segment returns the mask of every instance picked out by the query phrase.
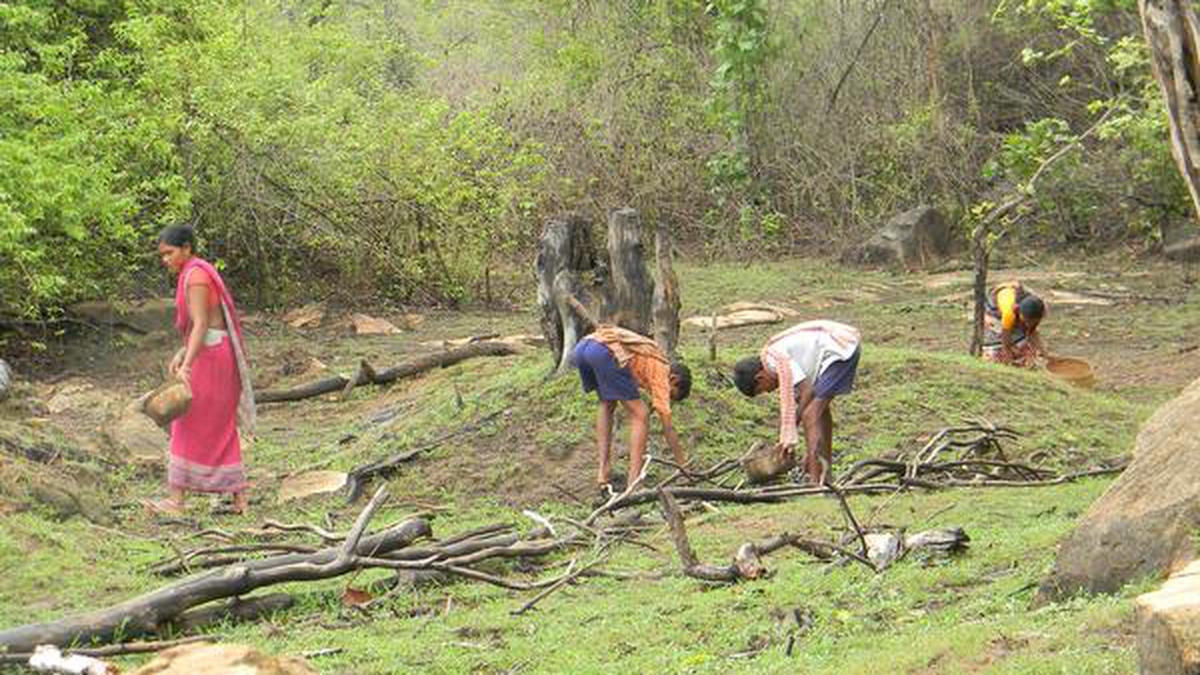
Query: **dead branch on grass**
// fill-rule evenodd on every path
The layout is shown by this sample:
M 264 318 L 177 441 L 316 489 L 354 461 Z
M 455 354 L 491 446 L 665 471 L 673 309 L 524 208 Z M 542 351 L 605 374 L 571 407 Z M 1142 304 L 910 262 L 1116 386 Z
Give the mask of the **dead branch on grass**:
M 835 553 L 865 565 L 873 571 L 877 571 L 876 566 L 863 555 L 856 554 L 832 543 L 816 541 L 785 533 L 773 537 L 761 543 L 746 542 L 738 548 L 731 563 L 723 566 L 701 563 L 692 548 L 688 538 L 683 516 L 670 490 L 660 488 L 657 492 L 664 516 L 670 528 L 675 546 L 681 560 L 684 574 L 703 581 L 723 583 L 733 583 L 743 580 L 752 580 L 768 576 L 769 572 L 762 561 L 762 557 L 785 547 L 793 547 L 806 552 L 822 560 L 832 559 Z
M 479 342 L 443 352 L 419 357 L 403 364 L 377 372 L 363 361 L 352 379 L 341 375 L 334 376 L 289 389 L 264 391 L 256 393 L 256 403 L 292 402 L 341 391 L 344 399 L 355 387 L 367 384 L 380 385 L 415 376 L 437 368 L 444 368 L 472 358 L 487 356 L 506 356 L 516 354 L 517 350 L 511 345 L 500 342 Z

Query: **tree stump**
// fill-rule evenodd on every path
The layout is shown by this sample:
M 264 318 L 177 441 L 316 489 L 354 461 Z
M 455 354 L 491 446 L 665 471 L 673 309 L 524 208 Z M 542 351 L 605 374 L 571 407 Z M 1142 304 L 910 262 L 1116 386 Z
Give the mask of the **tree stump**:
M 656 228 L 656 256 L 659 278 L 658 285 L 647 268 L 642 241 L 642 225 L 639 213 L 632 209 L 621 209 L 610 214 L 607 239 L 608 265 L 598 258 L 593 247 L 586 222 L 576 217 L 547 221 L 540 240 L 536 266 L 539 305 L 542 312 L 541 325 L 554 359 L 553 372 L 560 373 L 568 370 L 570 355 L 576 344 L 600 322 L 618 325 L 655 339 L 668 355 L 674 355 L 680 328 L 678 282 L 672 266 L 669 230 L 663 224 Z
M 609 218 L 607 242 L 611 276 L 603 316 L 605 320 L 647 336 L 654 335 L 652 307 L 655 284 L 646 267 L 642 239 L 641 217 L 638 211 L 628 208 L 613 211 Z
M 1171 135 L 1171 149 L 1179 171 L 1189 190 L 1195 210 L 1200 214 L 1200 133 L 1196 121 L 1200 111 L 1195 92 L 1200 88 L 1200 19 L 1190 3 L 1179 0 L 1139 0 L 1139 10 L 1146 40 L 1150 48 L 1152 70 L 1164 96 Z
M 655 229 L 655 253 L 658 278 L 658 284 L 654 287 L 653 301 L 654 339 L 669 357 L 673 358 L 678 344 L 680 325 L 679 314 L 681 302 L 678 291 L 678 280 L 673 270 L 670 233 L 666 225 L 660 222 Z
M 564 372 L 569 366 L 568 361 L 575 344 L 592 329 L 590 321 L 572 306 L 567 299 L 572 296 L 582 301 L 586 296 L 585 275 L 596 272 L 597 258 L 587 224 L 583 219 L 573 216 L 547 222 L 539 242 L 539 250 L 536 262 L 536 274 L 538 282 L 538 302 L 542 313 L 540 324 L 554 358 L 553 372 Z

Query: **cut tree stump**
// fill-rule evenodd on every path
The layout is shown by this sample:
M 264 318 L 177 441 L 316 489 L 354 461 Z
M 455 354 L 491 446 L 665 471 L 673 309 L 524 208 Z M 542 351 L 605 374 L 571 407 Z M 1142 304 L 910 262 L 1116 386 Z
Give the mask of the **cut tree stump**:
M 642 241 L 642 226 L 640 214 L 635 209 L 625 208 L 613 212 L 609 217 L 607 246 L 610 264 L 610 291 L 607 295 L 604 314 L 605 320 L 646 336 L 655 335 L 652 309 L 655 286 L 654 280 L 647 270 Z
M 541 326 L 554 359 L 554 373 L 563 372 L 568 369 L 570 355 L 577 342 L 593 328 L 585 317 L 580 315 L 566 300 L 571 297 L 587 298 L 585 277 L 596 273 L 597 258 L 587 223 L 577 216 L 547 221 L 540 239 L 535 271 L 538 283 L 538 301 L 541 312 Z
M 673 268 L 670 232 L 666 225 L 660 222 L 655 228 L 655 253 L 658 276 L 658 283 L 653 290 L 653 312 L 655 341 L 669 358 L 674 358 L 680 331 L 680 320 L 679 315 L 681 303 L 678 288 L 678 280 Z
M 551 220 L 545 226 L 539 245 L 536 267 L 542 328 L 554 360 L 553 373 L 562 373 L 570 368 L 570 355 L 576 344 L 599 323 L 614 324 L 655 339 L 670 357 L 678 344 L 680 303 L 677 278 L 672 267 L 670 235 L 665 224 L 656 228 L 656 259 L 659 276 L 658 284 L 648 270 L 644 249 L 642 220 L 637 210 L 625 208 L 610 213 L 607 232 L 608 267 L 599 262 L 585 222 L 577 218 Z

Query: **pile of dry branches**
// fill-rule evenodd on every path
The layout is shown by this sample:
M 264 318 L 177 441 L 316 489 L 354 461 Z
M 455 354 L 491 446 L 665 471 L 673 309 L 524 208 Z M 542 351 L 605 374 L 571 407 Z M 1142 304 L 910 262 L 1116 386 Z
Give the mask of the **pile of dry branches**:
M 647 528 L 668 527 L 686 575 L 709 582 L 731 583 L 769 575 L 760 558 L 779 549 L 796 549 L 821 560 L 857 562 L 877 572 L 903 555 L 906 548 L 928 545 L 945 552 L 961 549 L 969 539 L 958 527 L 898 538 L 895 533 L 872 533 L 851 512 L 845 495 L 956 487 L 1053 485 L 1081 477 L 1121 471 L 1121 467 L 1103 467 L 1066 474 L 1007 460 L 1000 443 L 1018 438 L 1014 430 L 981 422 L 943 429 L 909 457 L 863 460 L 852 465 L 833 486 L 783 484 L 745 489 L 737 478 L 741 460 L 724 460 L 704 471 L 695 471 L 653 458 L 627 488 L 580 520 L 562 516 L 547 517 L 525 511 L 538 527 L 523 534 L 510 524 L 498 524 L 435 540 L 425 512 L 367 535 L 367 526 L 386 498 L 386 487 L 380 487 L 346 534 L 307 524 L 290 524 L 267 520 L 259 528 L 231 532 L 209 528 L 193 536 L 208 541 L 151 565 L 150 571 L 163 576 L 191 575 L 150 593 L 107 608 L 43 624 L 33 624 L 0 631 L 0 650 L 7 661 L 38 646 L 102 642 L 164 632 L 186 632 L 227 618 L 249 619 L 290 605 L 290 597 L 280 594 L 242 598 L 255 590 L 280 583 L 328 579 L 365 569 L 385 569 L 397 572 L 385 596 L 343 597 L 344 603 L 367 612 L 385 597 L 429 580 L 463 579 L 536 594 L 512 613 L 524 614 L 548 595 L 586 576 L 628 576 L 599 569 L 620 544 L 654 547 L 636 537 Z M 772 503 L 813 494 L 836 496 L 846 521 L 842 539 L 823 542 L 786 533 L 741 545 L 728 566 L 701 564 L 688 541 L 681 502 L 709 508 L 704 502 Z M 670 465 L 674 472 L 652 487 L 645 487 L 650 464 Z M 619 516 L 614 512 L 657 501 L 662 521 L 633 510 Z M 572 550 L 570 558 L 545 563 L 546 556 Z M 517 574 L 500 561 L 519 562 Z

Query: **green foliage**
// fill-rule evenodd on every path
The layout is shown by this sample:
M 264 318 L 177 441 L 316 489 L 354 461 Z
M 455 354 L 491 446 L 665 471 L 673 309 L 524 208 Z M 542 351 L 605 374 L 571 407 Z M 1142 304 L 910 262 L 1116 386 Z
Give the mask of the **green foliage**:
M 1061 38 L 1042 47 L 1027 46 L 1021 51 L 1024 65 L 1036 68 L 1051 68 L 1089 59 L 1088 52 L 1097 54 L 1102 66 L 1111 69 L 1111 86 L 1087 91 L 1086 113 L 1093 119 L 1101 115 L 1095 135 L 1100 142 L 1059 162 L 1037 189 L 1041 233 L 1067 241 L 1133 233 L 1148 237 L 1156 236 L 1162 225 L 1186 215 L 1190 201 L 1170 154 L 1162 96 L 1150 70 L 1148 51 L 1140 34 L 1114 34 L 1102 28 L 1137 15 L 1137 3 L 1132 0 L 1025 0 L 999 3 L 996 17 L 1017 29 L 1029 22 L 1051 25 Z M 996 156 L 985 165 L 985 175 L 1024 182 L 1058 148 L 1081 141 L 1069 131 L 1070 123 L 1055 115 L 1027 122 L 1022 133 L 1007 135 Z M 1056 81 L 1062 91 L 1078 91 L 1079 85 L 1069 70 Z M 1112 220 L 1112 204 L 1119 204 L 1125 228 L 1102 225 L 1103 220 Z M 1129 30 L 1137 30 L 1136 25 L 1124 21 Z
M 608 4 L 554 0 L 346 3 L 195 0 L 94 0 L 71 4 L 21 0 L 0 6 L 0 312 L 37 318 L 81 297 L 164 290 L 166 281 L 147 252 L 160 225 L 186 219 L 197 222 L 205 255 L 224 261 L 236 291 L 264 304 L 331 292 L 381 300 L 452 303 L 479 297 L 492 271 L 527 265 L 541 218 L 571 210 L 601 221 L 612 208 L 636 206 L 651 220 L 669 220 L 683 246 L 712 253 L 780 251 L 799 246 L 835 253 L 884 218 L 919 203 L 934 203 L 955 219 L 994 194 L 999 181 L 1022 182 L 1064 141 L 1106 120 L 1039 180 L 1031 236 L 1066 242 L 1155 235 L 1162 224 L 1186 215 L 1190 202 L 1170 156 L 1161 100 L 1140 34 L 1134 0 L 997 0 L 991 3 L 848 3 L 832 0 L 652 0 Z
M 111 29 L 122 16 L 122 4 L 99 2 L 86 13 L 53 3 L 32 2 L 0 6 L 0 155 L 0 261 L 0 313 L 35 318 L 62 303 L 118 288 L 131 268 L 140 240 L 137 222 L 144 221 L 143 210 L 152 205 L 163 215 L 176 211 L 187 201 L 172 175 L 160 173 L 172 165 L 171 149 L 159 132 L 157 111 L 148 111 L 130 86 L 133 73 L 125 46 Z

